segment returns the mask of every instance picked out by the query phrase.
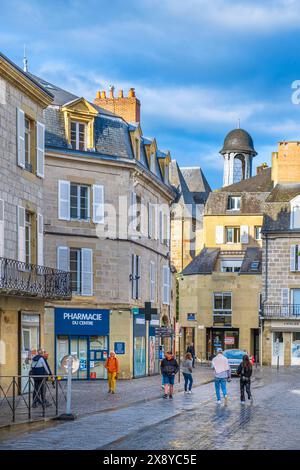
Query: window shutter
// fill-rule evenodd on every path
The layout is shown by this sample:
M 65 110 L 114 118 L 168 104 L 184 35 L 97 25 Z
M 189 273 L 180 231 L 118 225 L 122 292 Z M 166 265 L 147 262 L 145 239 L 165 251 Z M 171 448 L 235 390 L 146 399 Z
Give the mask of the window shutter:
M 137 276 L 136 267 L 136 255 L 134 254 L 132 254 L 132 290 L 132 298 L 135 299 L 137 298 L 136 287 L 136 274 Z
M 144 198 L 141 198 L 141 232 L 142 236 L 146 237 L 147 235 L 147 225 L 148 217 L 147 210 L 147 206 L 145 203 L 145 202 Z
M 70 257 L 69 248 L 64 246 L 59 246 L 57 249 L 57 269 L 68 272 L 70 271 Z
M 289 312 L 289 288 L 282 288 L 281 295 L 281 302 L 283 307 L 282 308 L 282 313 L 287 315 Z
M 131 206 L 132 224 L 132 231 L 135 232 L 137 228 L 137 196 L 135 192 L 132 192 L 131 197 Z
M 160 243 L 163 243 L 163 235 L 164 231 L 163 230 L 163 213 L 161 210 L 159 213 L 159 239 Z
M 25 239 L 25 210 L 22 206 L 17 206 L 17 210 L 18 230 L 18 260 L 21 262 L 26 262 L 26 258 Z
M 297 229 L 295 228 L 300 228 L 300 206 L 298 205 L 294 205 L 296 206 L 292 207 L 292 227 L 290 228 Z
M 40 267 L 44 265 L 44 252 L 43 250 L 44 232 L 43 215 L 41 214 L 37 214 L 37 263 Z
M 43 123 L 37 122 L 36 130 L 37 152 L 37 176 L 44 178 L 44 166 L 45 144 L 45 127 Z
M 169 212 L 166 217 L 166 223 L 167 227 L 166 234 L 167 240 L 166 242 L 168 247 L 170 247 L 170 217 Z
M 141 298 L 141 258 L 140 256 L 136 256 L 136 277 L 137 275 L 136 284 L 136 298 L 139 299 Z
M 153 220 L 154 228 L 154 239 L 157 240 L 158 238 L 158 207 L 156 203 L 155 205 L 153 205 L 154 210 L 153 214 L 154 222 Z
M 165 304 L 169 304 L 169 300 L 170 282 L 170 278 L 169 280 L 170 275 L 170 271 L 168 266 L 163 266 L 163 303 Z
M 25 115 L 23 111 L 21 109 L 17 108 L 17 162 L 20 167 L 25 168 Z
M 151 238 L 153 237 L 153 211 L 152 213 L 153 207 L 151 203 L 149 203 L 148 206 L 148 237 Z
M 97 224 L 100 223 L 104 223 L 104 187 L 101 185 L 93 185 L 93 222 Z
M 242 225 L 241 228 L 241 243 L 244 244 L 248 244 L 249 242 L 249 237 L 248 235 L 249 231 L 249 227 L 245 225 Z
M 61 220 L 70 220 L 70 183 L 69 181 L 59 180 L 59 187 L 58 196 L 59 200 L 58 203 L 58 218 Z
M 150 302 L 155 302 L 156 298 L 155 300 L 155 264 L 152 260 L 150 263 Z
M 4 257 L 4 202 L 1 198 L 0 201 L 0 257 Z
M 291 245 L 290 248 L 290 271 L 296 271 L 296 245 Z
M 93 295 L 93 250 L 91 249 L 84 248 L 81 250 L 82 258 L 82 268 L 81 272 L 82 290 L 82 295 L 85 296 L 89 296 Z
M 224 242 L 224 227 L 222 226 L 216 226 L 216 244 L 223 244 Z

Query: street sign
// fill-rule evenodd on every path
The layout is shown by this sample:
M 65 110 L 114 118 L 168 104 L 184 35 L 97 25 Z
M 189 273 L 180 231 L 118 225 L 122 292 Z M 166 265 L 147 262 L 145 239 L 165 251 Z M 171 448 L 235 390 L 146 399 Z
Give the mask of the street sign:
M 174 331 L 172 327 L 158 327 L 160 328 L 155 328 L 155 334 L 156 336 L 167 337 L 174 335 Z

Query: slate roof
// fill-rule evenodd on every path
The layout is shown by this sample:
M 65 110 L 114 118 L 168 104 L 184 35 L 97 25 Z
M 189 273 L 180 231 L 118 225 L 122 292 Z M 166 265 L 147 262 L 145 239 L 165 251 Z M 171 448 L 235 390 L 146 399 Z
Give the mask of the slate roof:
M 206 201 L 211 190 L 210 186 L 205 177 L 200 167 L 181 167 L 180 169 L 184 179 L 187 185 L 189 190 L 192 194 L 196 204 L 205 204 Z
M 239 275 L 246 274 L 261 274 L 262 270 L 262 252 L 260 248 L 256 247 L 248 247 L 244 256 L 244 257 L 240 271 Z M 253 262 L 255 262 L 259 263 L 258 265 L 258 269 L 255 270 L 250 268 Z
M 2 59 L 8 63 L 13 67 L 20 73 L 29 80 L 36 86 L 46 94 L 50 97 L 53 98 L 53 94 L 46 88 L 32 75 L 26 72 L 2 53 L 0 51 L 0 59 Z
M 219 248 L 204 248 L 184 269 L 182 272 L 182 275 L 209 274 L 213 272 L 220 250 Z
M 257 175 L 232 185 L 224 187 L 216 191 L 210 192 L 205 208 L 205 215 L 211 215 L 228 214 L 229 212 L 233 214 L 258 214 L 263 212 L 265 207 L 265 202 L 273 187 L 273 184 L 271 178 L 271 169 L 267 168 Z M 241 209 L 238 211 L 228 211 L 228 197 L 231 195 L 236 195 L 241 196 Z
M 290 201 L 300 194 L 300 183 L 298 184 L 277 184 L 267 199 L 265 212 L 262 230 L 263 232 L 274 231 L 284 232 L 289 231 L 300 231 L 296 229 L 290 229 L 290 222 L 291 212 Z

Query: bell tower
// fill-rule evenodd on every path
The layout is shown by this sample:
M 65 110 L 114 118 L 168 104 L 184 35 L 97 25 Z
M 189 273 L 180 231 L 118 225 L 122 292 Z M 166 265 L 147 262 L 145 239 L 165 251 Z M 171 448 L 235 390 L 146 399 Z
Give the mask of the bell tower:
M 225 138 L 223 146 L 219 154 L 223 155 L 224 161 L 223 186 L 227 186 L 239 182 L 252 176 L 252 160 L 257 154 L 254 147 L 252 138 L 248 132 L 242 129 L 238 128 L 229 132 Z

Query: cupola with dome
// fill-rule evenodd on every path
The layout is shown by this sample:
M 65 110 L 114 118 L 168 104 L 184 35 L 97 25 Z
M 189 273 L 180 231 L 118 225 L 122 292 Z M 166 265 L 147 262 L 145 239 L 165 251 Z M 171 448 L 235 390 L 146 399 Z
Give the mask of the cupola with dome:
M 252 138 L 248 132 L 243 129 L 238 128 L 229 132 L 225 138 L 223 146 L 219 153 L 224 156 L 224 167 L 223 186 L 227 186 L 248 178 L 252 177 L 252 160 L 257 154 L 254 147 Z

